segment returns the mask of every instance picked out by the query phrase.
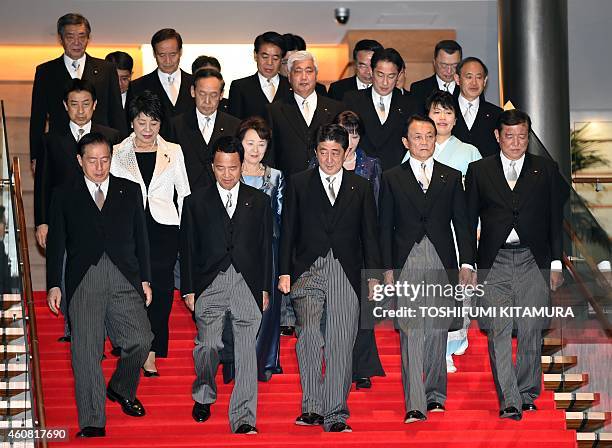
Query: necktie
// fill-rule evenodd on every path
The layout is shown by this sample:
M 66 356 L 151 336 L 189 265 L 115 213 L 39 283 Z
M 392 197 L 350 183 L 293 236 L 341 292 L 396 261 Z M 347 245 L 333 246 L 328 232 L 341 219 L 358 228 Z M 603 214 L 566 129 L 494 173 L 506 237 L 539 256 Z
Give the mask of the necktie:
M 513 189 L 515 185 L 518 178 L 518 175 L 515 167 L 516 163 L 516 161 L 511 161 L 509 165 L 509 169 L 507 170 L 506 177 L 507 182 L 511 189 Z
M 227 198 L 226 202 L 225 207 L 227 211 L 231 218 L 230 208 L 231 209 L 233 204 L 232 201 L 232 193 L 230 192 L 227 193 Z
M 381 123 L 384 123 L 386 120 L 386 110 L 384 102 L 382 97 L 379 97 L 378 112 L 377 110 Z
M 94 199 L 97 206 L 99 210 L 102 210 L 105 200 L 104 194 L 102 190 L 101 191 L 101 186 L 100 184 L 96 184 L 97 188 L 95 191 L 94 195 Z
M 178 97 L 178 87 L 175 82 L 175 77 L 172 76 L 168 76 L 169 89 L 170 93 L 170 99 L 173 105 L 175 105 Z
M 428 189 L 430 182 L 427 176 L 426 170 L 426 166 L 425 162 L 422 162 L 421 165 L 420 175 L 421 179 L 419 183 L 420 183 L 424 193 L 426 193 Z
M 205 117 L 206 119 L 204 126 L 203 126 L 201 131 L 204 139 L 207 144 L 210 142 L 211 135 L 212 133 L 211 118 L 209 117 Z
M 473 103 L 469 102 L 466 110 L 464 116 L 465 121 L 468 128 L 470 130 L 472 126 L 474 121 L 473 113 L 474 115 L 474 107 Z
M 276 91 L 276 88 L 273 82 L 269 79 L 268 80 L 268 98 L 269 102 L 272 102 L 274 99 Z
M 444 82 L 443 87 L 444 85 L 444 90 L 447 92 L 449 92 L 449 85 L 450 83 L 448 82 Z
M 326 179 L 328 183 L 328 192 L 331 204 L 334 205 L 336 198 L 336 194 L 334 190 L 333 185 L 336 177 L 328 176 L 327 175 Z
M 76 78 L 80 78 L 81 76 L 79 69 L 80 69 L 80 64 L 78 60 L 73 60 L 71 64 L 74 70 L 75 76 Z
M 306 122 L 310 127 L 311 120 L 309 104 L 307 100 L 305 99 L 302 104 L 304 118 Z
M 81 141 L 80 140 L 83 136 L 85 132 L 85 130 L 83 128 L 79 128 L 78 131 L 77 142 Z

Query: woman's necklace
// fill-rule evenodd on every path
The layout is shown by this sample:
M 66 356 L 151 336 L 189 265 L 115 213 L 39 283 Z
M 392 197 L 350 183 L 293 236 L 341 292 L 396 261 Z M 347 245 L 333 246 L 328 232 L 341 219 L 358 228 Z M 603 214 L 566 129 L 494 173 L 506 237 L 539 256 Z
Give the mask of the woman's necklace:
M 259 163 L 256 169 L 252 171 L 249 170 L 247 164 L 244 164 L 243 173 L 245 175 L 249 175 L 253 176 L 262 175 L 265 171 L 265 169 L 262 163 Z
M 137 153 L 138 152 L 152 152 L 152 151 L 155 147 L 157 144 L 157 140 L 156 140 L 147 148 L 143 148 L 138 146 L 136 142 L 136 139 L 133 140 L 133 145 Z

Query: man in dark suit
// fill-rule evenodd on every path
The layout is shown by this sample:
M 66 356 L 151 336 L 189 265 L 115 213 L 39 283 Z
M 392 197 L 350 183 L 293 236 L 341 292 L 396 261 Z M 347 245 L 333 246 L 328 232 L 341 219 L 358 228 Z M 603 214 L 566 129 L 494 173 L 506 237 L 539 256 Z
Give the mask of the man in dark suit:
M 318 68 L 314 57 L 311 53 L 304 51 L 293 52 L 288 60 L 289 78 L 293 94 L 268 106 L 267 120 L 272 130 L 273 142 L 265 158 L 275 167 L 283 172 L 286 176 L 307 169 L 310 161 L 315 156 L 313 140 L 320 125 L 331 123 L 336 115 L 343 111 L 343 105 L 336 101 L 320 95 L 316 93 L 315 88 Z
M 33 85 L 30 122 L 30 158 L 34 162 L 42 151 L 42 139 L 47 121 L 49 131 L 64 133 L 70 120 L 62 103 L 65 85 L 74 77 L 90 81 L 95 87 L 97 95 L 97 105 L 93 118 L 96 123 L 117 129 L 123 135 L 127 135 L 125 116 L 122 108 L 117 73 L 113 65 L 103 60 L 92 57 L 85 53 L 89 39 L 91 28 L 86 18 L 79 14 L 70 13 L 60 17 L 57 23 L 57 31 L 65 53 L 58 58 L 37 66 Z
M 452 94 L 456 97 L 458 92 L 454 78 L 457 66 L 462 58 L 462 48 L 455 40 L 442 40 L 436 44 L 435 48 L 433 61 L 434 73 L 431 77 L 412 83 L 410 87 L 410 92 L 420 104 L 424 107 L 427 99 L 433 92 L 440 91 L 446 91 Z
M 214 176 L 212 170 L 212 147 L 216 140 L 224 136 L 234 136 L 240 123 L 238 119 L 218 109 L 224 88 L 224 83 L 221 73 L 215 69 L 209 68 L 201 68 L 195 72 L 191 93 L 195 101 L 195 107 L 190 111 L 175 117 L 171 120 L 170 140 L 180 145 L 184 156 L 191 191 L 214 183 Z
M 373 73 L 373 84 L 369 89 L 348 92 L 344 98 L 346 108 L 355 112 L 360 116 L 364 124 L 365 132 L 360 142 L 360 146 L 369 155 L 380 159 L 384 171 L 400 163 L 405 154 L 405 149 L 402 143 L 405 123 L 410 115 L 420 112 L 421 106 L 409 94 L 403 95 L 395 87 L 399 73 L 405 68 L 401 55 L 394 48 L 388 48 L 375 51 L 371 61 L 371 65 Z
M 146 223 L 140 188 L 137 184 L 110 175 L 112 148 L 109 141 L 100 133 L 90 133 L 81 138 L 77 146 L 78 160 L 84 174 L 57 189 L 53 197 L 47 249 L 47 271 L 48 303 L 52 312 L 57 314 L 62 298 L 60 287 L 63 276 L 63 261 L 65 251 L 67 255 L 65 271 L 66 293 L 72 326 L 72 363 L 80 431 L 76 437 L 100 437 L 105 435 L 105 382 L 101 364 L 106 330 L 114 345 L 122 348 L 121 357 L 106 389 L 106 396 L 112 401 L 120 404 L 124 413 L 136 417 L 145 416 L 145 409 L 135 395 L 140 377 L 140 369 L 146 358 L 153 338 L 145 307 L 151 303 L 149 248 Z
M 126 110 L 127 96 L 133 73 L 133 59 L 128 53 L 121 51 L 115 51 L 106 55 L 105 60 L 114 64 L 118 75 L 120 89 L 123 109 Z
M 549 159 L 527 153 L 531 122 L 528 115 L 518 110 L 512 110 L 501 113 L 495 133 L 502 152 L 469 164 L 466 176 L 466 192 L 471 231 L 475 232 L 480 217 L 481 229 L 477 255 L 477 261 L 480 283 L 485 283 L 484 295 L 481 299 L 480 307 L 491 307 L 497 311 L 497 316 L 480 320 L 481 328 L 487 329 L 489 357 L 500 405 L 500 417 L 520 420 L 524 411 L 536 411 L 534 401 L 541 392 L 541 358 L 542 330 L 547 328 L 547 319 L 534 317 L 506 317 L 501 315 L 499 307 L 546 307 L 550 305 L 549 288 L 554 291 L 563 283 L 562 266 L 562 194 L 557 164 Z M 515 365 L 512 356 L 512 337 L 513 327 L 517 329 L 518 345 Z
M 193 83 L 192 76 L 179 67 L 182 50 L 182 37 L 175 29 L 166 28 L 156 32 L 151 39 L 151 43 L 158 68 L 154 71 L 133 81 L 129 93 L 128 104 L 130 99 L 148 90 L 157 95 L 161 99 L 164 115 L 164 120 L 159 134 L 167 140 L 170 133 L 170 118 L 185 112 L 192 112 L 194 105 L 194 100 L 190 93 L 190 89 Z
M 289 33 L 287 33 L 282 35 L 282 36 L 285 41 L 285 47 L 286 51 L 285 55 L 282 60 L 279 74 L 286 77 L 290 76 L 289 75 L 287 65 L 289 56 L 297 51 L 306 51 L 307 49 L 305 40 L 301 36 Z M 321 83 L 317 82 L 315 89 L 318 95 L 327 96 L 327 88 Z
M 194 353 L 196 377 L 192 390 L 194 402 L 192 416 L 196 422 L 205 422 L 210 416 L 210 406 L 218 399 L 215 377 L 219 361 L 218 351 L 223 347 L 221 338 L 226 312 L 229 311 L 233 328 L 236 370 L 234 387 L 229 403 L 229 416 L 232 433 L 256 434 L 257 380 L 256 339 L 262 315 L 269 305 L 269 300 L 272 259 L 272 215 L 269 197 L 265 193 L 240 182 L 243 151 L 240 141 L 233 137 L 222 137 L 215 145 L 213 167 L 216 183 L 194 192 L 184 201 L 181 223 L 181 288 L 187 307 L 194 312 L 198 331 Z
M 494 130 L 498 122 L 498 118 L 502 111 L 500 107 L 486 101 L 482 96 L 487 82 L 488 70 L 486 66 L 480 59 L 473 57 L 467 57 L 458 64 L 454 78 L 460 90 L 455 109 L 459 112 L 456 116 L 456 124 L 451 132 L 462 142 L 476 146 L 483 157 L 499 153 L 499 147 L 494 135 Z
M 406 135 L 403 140 L 411 159 L 383 174 L 380 211 L 381 247 L 386 284 L 391 285 L 395 283 L 393 270 L 398 270 L 399 282 L 413 284 L 423 283 L 426 287 L 438 285 L 444 287 L 456 283 L 458 266 L 452 230 L 454 226 L 461 265 L 459 280 L 461 284 L 472 283 L 475 233 L 470 235 L 461 172 L 434 161 L 436 127 L 431 118 L 415 115 L 408 119 Z M 447 332 L 452 319 L 433 319 L 417 314 L 413 317 L 398 319 L 401 346 L 402 372 L 406 410 L 405 424 L 426 419 L 426 412 L 443 412 L 447 387 L 446 354 Z M 453 307 L 454 298 L 420 293 L 417 297 L 398 297 L 398 308 L 409 307 L 416 311 L 424 307 Z
M 269 31 L 257 36 L 254 42 L 254 58 L 257 65 L 257 72 L 253 75 L 233 81 L 230 86 L 229 97 L 229 106 L 230 114 L 240 119 L 256 116 L 265 117 L 266 106 L 271 103 L 290 96 L 290 87 L 287 78 L 279 75 L 282 59 L 286 55 L 285 42 L 282 36 L 275 32 Z
M 192 63 L 192 74 L 195 75 L 198 70 L 204 68 L 211 68 L 215 69 L 221 74 L 221 66 L 219 60 L 216 58 L 211 56 L 201 55 L 196 58 Z M 229 113 L 229 102 L 227 98 L 221 98 L 218 108 L 221 112 Z
M 345 152 L 348 147 L 348 133 L 341 125 L 329 124 L 320 127 L 316 137 L 318 168 L 303 171 L 291 177 L 283 206 L 281 239 L 279 255 L 279 289 L 285 294 L 290 293 L 296 315 L 297 352 L 302 390 L 302 413 L 294 423 L 304 426 L 323 425 L 326 432 L 350 432 L 351 428 L 345 423 L 349 415 L 347 400 L 351 385 L 352 351 L 358 328 L 361 284 L 361 269 L 375 269 L 379 267 L 380 257 L 378 242 L 376 208 L 372 186 L 367 180 L 343 168 Z M 322 380 L 323 362 L 325 362 L 325 374 Z
M 377 50 L 383 49 L 383 46 L 377 41 L 368 39 L 364 39 L 357 42 L 352 52 L 355 75 L 351 77 L 342 79 L 332 83 L 329 89 L 328 96 L 338 101 L 343 101 L 345 94 L 350 91 L 363 90 L 371 86 L 372 82 L 372 72 L 371 61 L 373 53 Z

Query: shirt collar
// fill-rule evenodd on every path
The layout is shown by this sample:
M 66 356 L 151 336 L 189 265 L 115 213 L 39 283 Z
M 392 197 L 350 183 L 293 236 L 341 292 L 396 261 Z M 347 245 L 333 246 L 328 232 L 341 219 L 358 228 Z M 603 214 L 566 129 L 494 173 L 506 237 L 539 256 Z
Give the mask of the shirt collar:
M 169 74 L 162 71 L 158 68 L 157 70 L 158 76 L 163 85 L 169 85 L 169 77 L 173 77 L 175 82 L 178 81 L 180 85 L 181 75 L 181 71 L 180 67 L 174 72 Z
M 85 182 L 88 189 L 91 195 L 93 196 L 99 185 L 89 179 L 85 176 L 84 175 Z M 109 175 L 100 185 L 100 187 L 103 192 L 105 197 L 107 196 L 109 184 L 110 174 Z
M 304 98 L 303 98 L 296 93 L 294 93 L 294 97 L 300 108 L 301 108 L 304 101 L 308 101 L 310 109 L 312 110 L 313 106 L 316 107 L 317 101 L 317 96 L 316 91 L 313 91 L 308 97 Z
M 338 189 L 342 181 L 343 173 L 343 168 L 341 168 L 339 172 L 333 175 L 331 175 L 332 178 L 337 179 L 335 185 Z M 326 174 L 319 166 L 318 170 L 322 181 L 324 186 L 327 187 L 328 183 L 327 179 L 330 175 Z
M 414 173 L 419 173 L 421 169 L 421 164 L 424 163 L 412 157 L 409 157 L 409 162 L 411 166 Z M 425 165 L 425 168 L 427 172 L 431 172 L 433 169 L 434 160 L 433 156 L 424 161 Z
M 91 132 L 92 123 L 91 120 L 89 122 L 82 126 L 80 126 L 75 123 L 71 121 L 69 122 L 69 126 L 72 133 L 75 138 L 75 141 L 78 137 L 78 130 L 82 128 L 85 131 L 83 135 L 87 134 Z
M 240 181 L 230 190 L 228 190 L 224 189 L 217 181 L 216 183 L 219 193 L 224 202 L 227 198 L 227 194 L 228 192 L 232 194 L 232 199 L 236 200 L 236 199 L 238 195 L 240 185 Z
M 379 104 L 380 102 L 381 97 L 383 101 L 388 111 L 392 99 L 393 91 L 389 94 L 385 96 L 382 96 L 376 92 L 374 88 L 372 88 L 372 97 L 374 104 Z
M 355 79 L 356 78 L 357 89 L 360 90 L 366 89 L 370 87 L 372 85 L 370 84 L 363 83 L 356 75 Z
M 500 156 L 504 173 L 509 169 L 510 164 L 512 161 L 505 156 L 501 150 L 500 152 Z M 515 169 L 518 174 L 520 174 L 525 158 L 525 154 L 523 154 L 520 158 L 514 161 L 515 163 Z
M 262 87 L 263 88 L 268 86 L 268 79 L 263 76 L 260 72 L 257 72 L 258 77 L 261 85 Z M 280 81 L 280 77 L 278 73 L 274 77 L 270 78 L 270 82 L 276 87 L 277 87 Z
M 444 88 L 444 84 L 446 84 L 446 81 L 442 80 L 437 74 L 435 76 L 438 84 L 439 90 L 445 90 Z M 449 89 L 449 93 L 450 93 L 454 92 L 455 84 L 455 80 L 448 82 Z
M 64 62 L 66 65 L 71 67 L 74 60 L 64 53 L 63 58 Z M 84 53 L 82 57 L 78 59 L 77 60 L 79 64 L 81 69 L 83 68 L 86 60 L 86 54 Z
M 468 108 L 468 104 L 471 102 L 476 111 L 479 107 L 480 97 L 478 97 L 475 99 L 471 101 L 469 101 L 460 93 L 458 97 L 458 100 L 460 108 L 462 112 L 466 110 Z
M 205 125 L 207 116 L 203 114 L 196 108 L 196 114 L 198 122 L 198 125 L 201 130 L 204 125 Z M 207 117 L 211 118 L 210 119 L 211 124 L 214 125 L 217 113 L 217 109 L 215 112 Z

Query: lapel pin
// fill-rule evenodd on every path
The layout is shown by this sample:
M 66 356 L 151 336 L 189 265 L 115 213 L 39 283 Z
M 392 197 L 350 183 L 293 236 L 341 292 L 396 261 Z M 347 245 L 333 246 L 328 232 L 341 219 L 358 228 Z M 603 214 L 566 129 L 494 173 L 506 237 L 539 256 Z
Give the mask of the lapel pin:
M 221 132 L 224 131 L 224 128 L 221 127 L 220 130 Z
M 354 190 L 354 186 L 351 186 L 351 190 Z
M 94 68 L 93 73 L 95 75 L 97 75 L 99 72 L 98 68 Z
M 170 163 L 170 157 L 165 153 L 164 152 L 164 157 L 165 157 L 168 163 Z
M 533 173 L 536 174 L 538 173 L 538 170 L 534 170 Z

